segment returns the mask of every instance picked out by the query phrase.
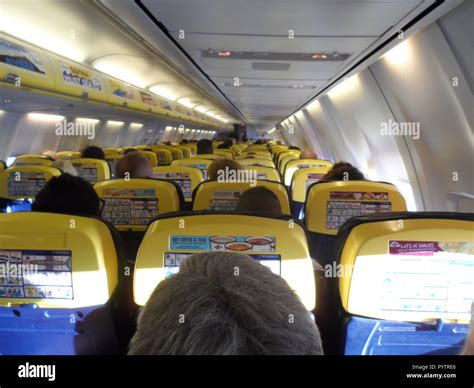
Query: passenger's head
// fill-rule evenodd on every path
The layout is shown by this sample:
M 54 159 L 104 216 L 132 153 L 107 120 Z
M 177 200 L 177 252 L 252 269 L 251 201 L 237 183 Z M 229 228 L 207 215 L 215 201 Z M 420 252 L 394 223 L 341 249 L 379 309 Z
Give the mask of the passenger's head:
M 105 156 L 104 152 L 100 147 L 94 146 L 89 146 L 83 150 L 82 153 L 82 157 L 85 158 L 89 158 L 96 159 L 105 160 Z
M 59 169 L 62 173 L 66 173 L 71 175 L 73 176 L 77 176 L 78 174 L 76 169 L 73 165 L 69 160 L 62 159 L 58 159 L 52 163 L 51 167 Z
M 239 212 L 265 212 L 277 214 L 281 214 L 282 212 L 281 205 L 275 193 L 274 193 L 266 187 L 258 186 L 247 190 L 240 195 L 237 205 L 235 210 Z
M 138 152 L 132 152 L 125 155 L 120 159 L 117 162 L 115 166 L 115 177 L 120 178 L 147 178 L 151 176 L 153 172 L 153 168 L 151 162 L 144 156 Z
M 330 171 L 322 177 L 319 181 L 338 181 L 359 180 L 366 180 L 364 174 L 359 170 L 355 167 L 349 163 L 345 162 L 339 162 L 334 164 Z
M 197 142 L 197 153 L 198 155 L 203 154 L 213 154 L 213 144 L 211 140 L 207 139 L 202 139 Z
M 156 288 L 139 316 L 137 330 L 130 343 L 129 355 L 319 355 L 323 354 L 320 335 L 317 327 L 308 312 L 285 280 L 257 261 L 243 254 L 214 252 L 194 254 L 183 262 L 178 273 L 172 277 L 161 282 Z
M 187 139 L 183 139 L 180 141 L 180 145 L 184 145 L 188 144 L 188 140 Z
M 299 158 L 302 159 L 317 159 L 317 154 L 310 150 L 303 150 L 300 154 Z
M 173 144 L 169 141 L 166 141 L 161 144 L 165 145 L 170 146 Z
M 217 180 L 221 177 L 225 176 L 226 172 L 234 171 L 243 170 L 243 168 L 237 161 L 229 159 L 216 159 L 208 166 L 208 178 L 211 180 Z
M 52 150 L 47 150 L 43 152 L 42 155 L 47 156 L 52 159 L 55 160 L 57 156 L 56 157 L 56 152 Z
M 221 149 L 231 149 L 233 145 L 233 141 L 230 139 L 226 139 L 226 140 L 216 148 Z
M 90 183 L 79 177 L 65 173 L 57 177 L 53 177 L 48 181 L 40 192 L 36 196 L 32 206 L 32 211 L 37 211 L 66 214 L 72 213 L 76 214 L 98 216 L 100 212 L 100 199 Z

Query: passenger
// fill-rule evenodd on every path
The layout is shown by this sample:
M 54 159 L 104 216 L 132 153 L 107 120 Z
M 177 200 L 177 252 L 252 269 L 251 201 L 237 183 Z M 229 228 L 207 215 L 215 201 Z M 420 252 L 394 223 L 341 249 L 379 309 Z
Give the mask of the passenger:
M 153 168 L 151 163 L 146 157 L 141 154 L 137 152 L 130 152 L 117 161 L 115 168 L 115 178 L 124 178 L 128 179 L 135 178 L 149 178 L 153 172 Z
M 363 173 L 355 167 L 349 163 L 345 162 L 339 162 L 334 164 L 330 171 L 323 176 L 318 182 L 325 181 L 337 181 L 358 180 L 366 180 L 366 179 Z
M 310 150 L 303 150 L 300 154 L 299 158 L 302 159 L 318 159 L 317 154 Z
M 208 170 L 208 179 L 213 180 L 220 180 L 219 178 L 226 175 L 231 171 L 237 171 L 245 169 L 236 161 L 229 159 L 216 159 L 209 165 Z
M 180 145 L 187 145 L 188 144 L 188 140 L 184 139 L 183 138 L 180 142 Z
M 197 142 L 197 155 L 204 154 L 213 154 L 213 144 L 211 140 L 206 139 L 202 139 Z
M 277 215 L 282 214 L 281 206 L 280 202 L 277 197 L 272 191 L 265 187 L 261 186 L 258 186 L 247 190 L 240 195 L 235 211 L 240 212 L 260 212 L 273 213 Z
M 47 156 L 53 160 L 56 160 L 57 156 L 55 151 L 49 150 L 42 152 L 42 155 Z
M 78 174 L 76 169 L 73 165 L 69 160 L 61 159 L 54 161 L 51 166 L 51 167 L 59 169 L 63 174 L 65 173 L 69 174 L 73 176 L 77 176 Z
M 192 255 L 181 264 L 179 273 L 161 282 L 155 289 L 138 318 L 137 330 L 130 343 L 128 355 L 322 355 L 323 351 L 319 330 L 308 312 L 283 278 L 275 274 L 269 269 L 248 256 L 236 253 L 206 252 Z M 181 316 L 185 323 L 178 323 Z M 236 277 L 236 267 L 240 273 Z M 290 313 L 293 319 L 289 322 Z
M 82 157 L 85 158 L 90 158 L 94 159 L 105 160 L 105 154 L 103 150 L 99 147 L 95 146 L 89 146 L 83 150 L 82 153 Z
M 230 139 L 228 139 L 224 141 L 225 142 L 221 144 L 216 148 L 221 149 L 231 149 L 233 145 L 233 141 Z
M 172 143 L 170 141 L 166 141 L 161 144 L 168 146 L 172 146 Z
M 36 196 L 32 206 L 33 211 L 67 214 L 73 214 L 97 216 L 100 214 L 100 199 L 90 183 L 79 177 L 65 173 L 59 176 L 51 178 Z

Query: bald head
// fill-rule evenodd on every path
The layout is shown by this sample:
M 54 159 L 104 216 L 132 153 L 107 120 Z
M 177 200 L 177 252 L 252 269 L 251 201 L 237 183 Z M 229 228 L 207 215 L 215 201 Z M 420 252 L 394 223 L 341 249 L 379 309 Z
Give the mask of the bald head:
M 303 150 L 300 154 L 300 159 L 317 159 L 317 156 L 313 151 L 309 150 Z
M 153 169 L 150 161 L 144 156 L 138 152 L 132 152 L 119 159 L 115 167 L 115 176 L 118 178 L 147 178 L 152 175 Z

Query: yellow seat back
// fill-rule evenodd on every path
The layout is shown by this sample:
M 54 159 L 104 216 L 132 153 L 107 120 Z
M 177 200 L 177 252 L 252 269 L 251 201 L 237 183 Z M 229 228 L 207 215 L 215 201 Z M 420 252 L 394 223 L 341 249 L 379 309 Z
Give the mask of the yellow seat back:
M 351 314 L 386 320 L 417 322 L 439 319 L 461 323 L 468 323 L 470 316 L 470 306 L 474 296 L 474 215 L 469 213 L 418 212 L 416 213 L 394 213 L 387 215 L 359 217 L 348 222 L 340 231 L 340 261 L 342 268 L 348 269 L 339 280 L 339 290 L 343 308 Z
M 140 246 L 135 266 L 134 285 L 134 300 L 139 305 L 144 305 L 157 285 L 163 280 L 177 272 L 180 264 L 185 258 L 194 253 L 206 251 L 223 251 L 247 254 L 267 266 L 275 273 L 281 275 L 296 293 L 309 312 L 315 308 L 315 281 L 304 228 L 297 221 L 291 220 L 293 227 L 289 229 L 290 217 L 276 218 L 231 214 L 199 214 L 181 213 L 170 217 L 160 217 L 150 225 Z M 186 228 L 179 228 L 180 223 Z
M 237 204 L 239 196 L 245 191 L 255 186 L 264 186 L 273 192 L 279 200 L 283 214 L 291 214 L 290 210 L 288 193 L 286 189 L 281 183 L 269 181 L 258 181 L 253 182 L 231 182 L 205 181 L 198 186 L 193 203 L 193 210 L 207 210 L 230 211 L 234 210 Z
M 280 166 L 280 162 L 283 157 L 287 155 L 294 155 L 298 157 L 300 156 L 301 150 L 295 150 L 286 149 L 278 151 L 273 155 L 273 157 L 275 163 L 279 168 Z M 282 171 L 281 171 L 282 173 L 284 172 Z
M 231 150 L 221 149 L 216 149 L 218 150 L 214 150 L 214 154 L 218 156 L 220 156 L 227 159 L 234 159 L 234 155 L 232 151 Z
M 247 158 L 252 157 L 260 159 L 268 160 L 272 161 L 273 160 L 271 156 L 272 155 L 267 152 L 249 152 L 245 151 L 240 154 L 241 159 L 242 158 Z
M 153 152 L 155 152 L 157 156 L 157 162 L 159 166 L 165 165 L 169 165 L 172 163 L 173 159 L 171 151 L 165 147 L 161 146 L 152 146 L 151 148 Z
M 282 157 L 278 165 L 278 169 L 282 174 L 283 175 L 286 166 L 289 161 L 299 159 L 299 155 L 295 154 L 287 154 Z
M 293 176 L 291 186 L 291 197 L 293 201 L 303 203 L 306 201 L 306 194 L 309 187 L 323 177 L 331 168 L 330 166 L 320 166 L 316 167 L 301 168 L 296 170 Z
M 193 191 L 204 179 L 204 175 L 200 169 L 193 167 L 186 167 L 178 165 L 174 165 L 170 166 L 164 166 L 154 167 L 152 177 L 154 178 L 170 180 L 174 181 L 180 187 L 186 202 L 192 202 L 192 195 Z
M 183 153 L 183 157 L 184 159 L 191 158 L 192 156 L 192 152 L 190 147 L 184 146 L 177 146 L 177 148 L 181 149 L 181 150 Z
M 17 156 L 13 164 L 15 166 L 51 166 L 54 161 L 49 157 L 44 155 L 24 154 L 26 155 L 21 155 Z
M 96 183 L 101 181 L 110 179 L 110 171 L 109 166 L 105 160 L 94 159 L 90 158 L 78 158 L 70 160 L 77 171 L 79 176 L 87 181 L 92 184 Z
M 286 167 L 283 173 L 282 173 L 284 178 L 284 182 L 286 186 L 291 186 L 291 182 L 294 172 L 301 168 L 316 167 L 327 167 L 331 168 L 333 164 L 329 161 L 325 160 L 311 159 L 299 159 L 297 160 L 291 160 L 287 162 Z
M 198 154 L 200 155 L 196 155 L 192 158 L 203 159 L 207 159 L 211 160 L 223 158 L 221 155 L 213 154 Z
M 8 199 L 33 199 L 43 187 L 52 177 L 61 175 L 61 171 L 55 168 L 43 166 L 35 166 L 25 165 L 23 166 L 12 166 L 0 172 L 0 197 Z
M 381 182 L 361 181 L 332 181 L 330 182 L 320 182 L 312 185 L 307 192 L 305 211 L 305 221 L 307 229 L 312 232 L 329 235 L 336 235 L 339 228 L 348 219 L 356 216 L 397 211 L 407 211 L 405 200 L 396 187 L 390 184 Z
M 117 286 L 118 278 L 118 258 L 112 234 L 106 224 L 98 219 L 78 216 L 35 212 L 18 212 L 20 213 L 0 214 L 0 261 L 6 266 L 22 266 L 21 277 L 17 276 L 10 281 L 4 278 L 0 291 L 0 306 L 27 304 L 35 304 L 40 307 L 59 308 L 78 308 L 88 306 L 104 305 L 109 299 Z
M 152 165 L 152 167 L 156 167 L 158 164 L 158 159 L 156 153 L 151 151 L 141 151 L 137 151 L 144 156 L 149 160 Z
M 241 166 L 259 166 L 271 168 L 275 168 L 275 166 L 272 160 L 265 159 L 251 158 L 244 158 L 237 157 L 236 160 Z
M 94 188 L 101 199 L 103 203 L 103 208 L 101 213 L 101 217 L 113 224 L 118 230 L 125 231 L 141 231 L 145 230 L 148 223 L 159 214 L 181 210 L 181 202 L 179 192 L 176 186 L 172 182 L 150 179 L 115 179 L 100 182 L 94 185 Z
M 281 177 L 279 173 L 276 169 L 270 167 L 256 166 L 244 166 L 244 169 L 252 171 L 255 171 L 258 180 L 267 180 L 274 181 L 280 183 L 281 183 Z
M 56 153 L 56 157 L 59 159 L 71 159 L 80 158 L 82 155 L 82 153 L 77 151 L 61 151 Z
M 187 159 L 183 159 L 175 161 L 172 162 L 172 166 L 177 166 L 190 167 L 197 168 L 201 170 L 205 179 L 207 179 L 208 173 L 207 175 L 207 170 L 209 166 L 212 162 L 214 160 L 208 159 L 200 159 L 196 157 L 192 157 L 194 158 Z
M 109 167 L 110 174 L 111 178 L 114 178 L 115 176 L 115 167 L 119 159 L 120 159 L 125 155 L 119 154 L 106 154 L 105 157 L 105 159 Z

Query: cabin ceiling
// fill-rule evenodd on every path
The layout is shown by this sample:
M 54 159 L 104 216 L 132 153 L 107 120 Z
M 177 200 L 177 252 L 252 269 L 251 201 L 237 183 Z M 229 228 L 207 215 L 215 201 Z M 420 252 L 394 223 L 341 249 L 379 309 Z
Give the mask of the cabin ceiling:
M 279 123 L 368 53 L 388 36 L 433 4 L 434 0 L 83 0 L 76 1 L 59 0 L 1 0 L 2 8 L 0 18 L 3 30 L 38 45 L 47 41 L 51 50 L 95 67 L 116 77 L 145 88 L 157 85 L 172 93 L 178 101 L 226 117 L 232 122 L 245 122 L 257 129 L 269 129 Z

